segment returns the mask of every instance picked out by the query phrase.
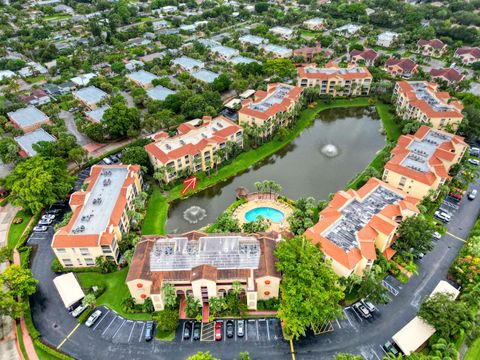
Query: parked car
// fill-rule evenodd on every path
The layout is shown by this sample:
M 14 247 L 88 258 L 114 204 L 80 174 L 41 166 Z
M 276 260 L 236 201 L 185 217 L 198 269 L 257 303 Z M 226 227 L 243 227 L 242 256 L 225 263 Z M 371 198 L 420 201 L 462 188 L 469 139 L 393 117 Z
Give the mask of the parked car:
M 440 233 L 435 231 L 432 236 L 434 240 L 439 240 L 441 238 L 441 234 Z
M 108 158 L 115 164 L 119 163 L 120 161 L 120 159 L 115 155 L 110 155 Z
M 234 324 L 233 320 L 228 320 L 226 323 L 226 335 L 228 338 L 232 338 L 234 335 L 235 330 L 234 329 Z
M 435 217 L 445 223 L 450 221 L 451 217 L 449 214 L 444 211 L 438 210 L 435 213 Z
M 38 225 L 33 228 L 34 233 L 35 232 L 45 232 L 49 229 L 47 228 L 49 227 L 45 226 Z
M 53 222 L 53 220 L 51 219 L 41 219 L 38 223 L 38 225 L 43 226 L 47 226 L 52 224 Z
M 359 302 L 358 302 L 353 305 L 354 310 L 361 316 L 366 319 L 370 318 L 371 316 L 371 315 L 369 311 L 364 305 Z
M 219 341 L 222 340 L 222 324 L 219 322 L 215 322 L 215 340 Z
M 375 312 L 379 310 L 370 302 L 365 299 L 363 299 L 359 301 L 367 308 L 370 313 L 374 313 Z
M 91 327 L 101 316 L 102 315 L 102 311 L 100 310 L 96 310 L 89 316 L 85 323 L 85 324 L 87 327 Z
M 190 339 L 191 335 L 192 327 L 191 322 L 186 322 L 184 327 L 183 338 L 186 340 Z
M 46 211 L 46 215 L 57 215 L 61 213 L 63 211 L 60 209 L 48 209 L 50 210 Z
M 244 336 L 244 332 L 245 324 L 244 320 L 237 320 L 237 335 L 238 337 L 242 337 Z
M 193 328 L 193 340 L 199 340 L 200 338 L 201 325 L 200 322 L 195 322 Z
M 107 157 L 106 156 L 103 160 L 103 162 L 107 165 L 111 165 L 113 162 Z
M 422 259 L 425 255 L 424 253 L 420 252 L 414 252 L 413 257 L 416 259 Z
M 147 321 L 146 325 L 145 334 L 145 341 L 147 341 L 147 342 L 152 340 L 154 331 L 154 322 L 152 321 Z
M 477 190 L 475 189 L 473 189 L 468 195 L 468 199 L 471 200 L 471 201 L 475 199 L 477 194 Z
M 41 219 L 44 220 L 53 220 L 57 217 L 53 214 L 46 214 L 42 216 Z
M 399 350 L 398 349 L 392 342 L 388 341 L 383 345 L 384 350 L 389 354 L 394 355 L 395 357 L 399 354 Z
M 455 193 L 451 192 L 450 191 L 449 196 L 453 200 L 458 202 L 462 200 L 462 195 L 458 193 Z
M 477 158 L 480 154 L 480 149 L 476 147 L 471 147 L 470 150 L 470 155 L 473 156 L 477 156 Z
M 480 160 L 476 159 L 468 159 L 468 162 L 472 165 L 476 166 L 480 165 Z
M 84 305 L 82 304 L 77 307 L 71 312 L 71 315 L 76 318 L 77 317 L 82 313 L 88 308 L 88 305 Z

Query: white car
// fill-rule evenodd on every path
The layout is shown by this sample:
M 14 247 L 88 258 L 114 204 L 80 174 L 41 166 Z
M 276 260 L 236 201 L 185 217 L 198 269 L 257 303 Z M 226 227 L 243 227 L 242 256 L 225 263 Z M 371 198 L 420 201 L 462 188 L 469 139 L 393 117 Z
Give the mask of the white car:
M 46 214 L 44 215 L 43 215 L 41 219 L 44 220 L 54 220 L 56 216 L 53 214 Z
M 41 219 L 38 224 L 38 225 L 43 226 L 47 226 L 52 224 L 53 222 L 53 220 L 51 219 Z
M 435 213 L 435 217 L 442 221 L 443 222 L 449 222 L 451 218 L 451 215 L 443 211 L 439 210 L 438 209 Z
M 473 165 L 475 166 L 479 166 L 480 164 L 480 160 L 474 159 L 468 159 L 468 162 Z
M 44 232 L 48 230 L 47 226 L 35 226 L 33 229 L 34 232 Z
M 88 308 L 88 305 L 80 305 L 71 312 L 72 316 L 76 318 L 77 317 L 84 311 Z
M 435 231 L 432 236 L 434 240 L 439 240 L 441 238 L 441 234 L 440 233 Z
M 468 194 L 468 198 L 469 200 L 473 200 L 475 199 L 477 194 L 477 190 L 475 189 L 474 189 Z
M 86 321 L 85 324 L 87 327 L 91 327 L 101 316 L 103 311 L 97 310 L 93 312 Z

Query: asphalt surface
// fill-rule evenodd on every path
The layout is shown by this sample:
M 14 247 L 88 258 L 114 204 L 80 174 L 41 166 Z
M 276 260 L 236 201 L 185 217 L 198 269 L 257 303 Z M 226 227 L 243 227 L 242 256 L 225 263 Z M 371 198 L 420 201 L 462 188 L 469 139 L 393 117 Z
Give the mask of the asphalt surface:
M 337 352 L 348 352 L 362 355 L 367 359 L 382 359 L 385 354 L 381 346 L 414 317 L 423 299 L 428 296 L 440 280 L 446 279 L 448 269 L 463 244 L 458 238 L 465 239 L 479 214 L 480 196 L 473 201 L 468 201 L 465 197 L 447 227 L 449 233 L 436 242 L 434 249 L 418 262 L 420 275 L 412 277 L 406 285 L 388 280 L 399 291 L 389 295 L 392 300 L 386 305 L 378 306 L 379 311 L 372 319 L 364 320 L 351 308 L 344 308 L 345 318 L 332 323 L 333 331 L 317 336 L 310 334 L 294 343 L 297 359 L 330 359 Z M 130 321 L 118 316 L 108 309 L 102 307 L 103 315 L 91 329 L 83 325 L 79 326 L 62 345 L 60 350 L 78 359 L 93 359 L 114 356 L 116 360 L 130 359 L 183 359 L 199 351 L 209 351 L 213 355 L 222 359 L 235 359 L 241 351 L 248 351 L 253 359 L 291 359 L 289 344 L 281 339 L 280 325 L 276 319 L 247 321 L 245 338 L 224 338 L 220 341 L 195 341 L 182 339 L 183 321 L 178 329 L 176 339 L 170 342 L 157 341 L 145 342 L 143 338 L 143 322 Z M 32 272 L 39 282 L 37 293 L 31 298 L 32 314 L 35 325 L 42 335 L 43 339 L 54 347 L 59 346 L 78 324 L 66 311 L 54 286 L 52 280 L 56 275 L 51 272 L 50 265 L 54 255 L 50 247 L 53 228 L 46 233 L 33 235 L 29 242 L 34 248 L 32 263 Z M 470 187 L 480 188 L 480 179 Z

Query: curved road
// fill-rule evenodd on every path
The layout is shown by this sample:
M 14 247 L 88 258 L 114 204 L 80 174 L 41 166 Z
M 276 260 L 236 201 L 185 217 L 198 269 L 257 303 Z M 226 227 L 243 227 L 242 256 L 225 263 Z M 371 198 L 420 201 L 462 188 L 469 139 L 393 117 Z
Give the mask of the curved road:
M 479 214 L 480 197 L 473 201 L 462 200 L 461 206 L 448 225 L 448 233 L 437 242 L 434 249 L 419 262 L 419 276 L 414 276 L 408 283 L 403 285 L 397 296 L 391 295 L 392 299 L 388 304 L 379 307 L 379 315 L 371 321 L 363 321 L 348 309 L 344 310 L 346 318 L 332 324 L 335 331 L 319 336 L 309 335 L 294 343 L 297 359 L 328 359 L 338 352 L 347 352 L 361 354 L 367 359 L 382 359 L 384 355 L 381 345 L 391 338 L 394 334 L 415 316 L 423 298 L 431 293 L 440 280 L 445 279 L 450 265 L 463 245 L 462 239 L 467 237 Z M 62 345 L 61 350 L 76 358 L 85 360 L 102 357 L 114 356 L 116 360 L 147 359 L 185 359 L 188 355 L 201 351 L 210 351 L 212 355 L 225 359 L 234 359 L 242 351 L 248 351 L 253 359 L 263 358 L 291 359 L 289 345 L 281 340 L 264 341 L 186 342 L 180 341 L 181 335 L 173 342 L 153 341 L 149 343 L 142 341 L 113 341 L 105 339 L 100 333 L 81 325 Z M 43 339 L 54 347 L 59 346 L 78 324 L 66 311 L 51 281 L 55 276 L 49 268 L 54 255 L 49 245 L 54 231 L 50 228 L 50 232 L 42 235 L 34 234 L 28 243 L 35 248 L 33 255 L 32 268 L 34 276 L 40 280 L 37 293 L 31 299 L 33 320 Z M 471 187 L 480 188 L 480 179 Z

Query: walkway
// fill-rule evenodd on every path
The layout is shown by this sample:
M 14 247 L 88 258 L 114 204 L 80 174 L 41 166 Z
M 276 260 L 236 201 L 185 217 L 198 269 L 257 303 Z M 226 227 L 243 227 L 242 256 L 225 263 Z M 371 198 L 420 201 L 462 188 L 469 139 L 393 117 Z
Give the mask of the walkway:
M 14 322 L 10 317 L 2 317 L 0 319 L 0 352 L 2 360 L 15 360 L 20 359 L 19 353 L 16 347 L 16 336 Z M 0 208 L 0 248 L 6 246 L 7 246 L 8 232 L 10 224 L 13 220 L 16 214 L 21 209 L 8 204 L 5 206 Z M 8 262 L 0 263 L 0 273 L 3 273 L 9 264 Z

